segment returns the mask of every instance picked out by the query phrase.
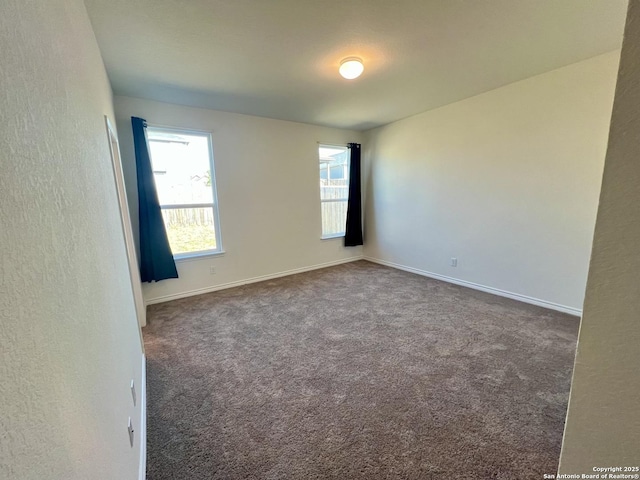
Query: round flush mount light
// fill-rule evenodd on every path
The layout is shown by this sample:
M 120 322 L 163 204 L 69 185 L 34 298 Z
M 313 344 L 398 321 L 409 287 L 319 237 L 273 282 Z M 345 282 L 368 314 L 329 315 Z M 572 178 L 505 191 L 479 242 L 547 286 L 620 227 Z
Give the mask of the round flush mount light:
M 339 70 L 340 75 L 346 79 L 354 79 L 358 77 L 363 73 L 364 67 L 361 59 L 356 57 L 349 57 L 342 60 L 340 65 Z

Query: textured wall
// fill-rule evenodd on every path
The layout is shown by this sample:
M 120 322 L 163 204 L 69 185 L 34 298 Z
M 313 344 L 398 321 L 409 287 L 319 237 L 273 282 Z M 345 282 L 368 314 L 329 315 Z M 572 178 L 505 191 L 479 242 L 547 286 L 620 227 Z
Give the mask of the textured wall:
M 635 0 L 630 2 L 612 118 L 586 294 L 560 466 L 560 473 L 592 473 L 593 466 L 638 466 L 640 462 L 640 278 L 640 63 L 640 2 Z
M 373 130 L 365 140 L 365 157 L 372 159 L 366 208 L 365 255 L 410 267 L 526 296 L 578 310 L 582 305 L 614 91 L 619 52 L 611 52 Z M 459 259 L 455 269 L 448 264 L 451 257 Z
M 357 132 L 169 104 L 125 97 L 114 97 L 127 189 L 134 228 L 137 232 L 137 191 L 135 183 L 135 164 L 130 123 L 130 116 L 143 117 L 150 123 L 212 132 L 214 157 L 224 255 L 177 262 L 180 278 L 143 285 L 146 301 L 152 301 L 163 297 L 281 272 L 361 256 L 362 247 L 344 248 L 342 238 L 321 240 L 321 220 L 317 142 L 342 144 L 360 141 L 362 134 Z M 216 268 L 216 275 L 210 275 L 210 265 Z
M 1 253 L 0 300 L 0 479 L 93 479 L 124 480 L 138 477 L 139 445 L 130 448 L 126 427 L 129 414 L 138 426 L 141 414 L 133 406 L 128 384 L 133 377 L 140 388 L 141 372 L 141 352 L 103 114 L 113 118 L 111 90 L 82 0 L 3 0 L 0 9 L 0 249 Z

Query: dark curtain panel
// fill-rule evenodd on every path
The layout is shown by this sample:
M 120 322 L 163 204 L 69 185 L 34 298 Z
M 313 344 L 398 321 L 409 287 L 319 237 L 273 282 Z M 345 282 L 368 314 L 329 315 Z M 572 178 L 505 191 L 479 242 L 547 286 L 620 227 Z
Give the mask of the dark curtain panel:
M 349 143 L 350 155 L 349 193 L 347 209 L 345 237 L 344 242 L 345 246 L 352 246 L 363 245 L 362 220 L 361 180 L 361 145 L 356 143 Z
M 146 282 L 157 281 L 170 278 L 178 278 L 176 267 L 168 240 L 155 185 L 146 134 L 146 120 L 139 118 L 131 117 L 135 151 L 139 205 L 139 228 L 141 281 Z

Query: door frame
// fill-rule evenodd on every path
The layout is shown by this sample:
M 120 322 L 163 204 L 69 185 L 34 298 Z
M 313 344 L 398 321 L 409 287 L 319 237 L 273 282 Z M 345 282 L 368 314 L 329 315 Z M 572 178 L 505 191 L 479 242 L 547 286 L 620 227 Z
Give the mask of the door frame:
M 142 339 L 141 327 L 146 326 L 146 305 L 143 298 L 142 287 L 134 239 L 127 198 L 118 139 L 117 135 L 107 115 L 104 116 L 113 170 L 114 178 L 118 200 L 120 213 L 121 223 L 128 263 L 130 280 L 135 306 L 142 349 L 144 354 L 144 345 Z

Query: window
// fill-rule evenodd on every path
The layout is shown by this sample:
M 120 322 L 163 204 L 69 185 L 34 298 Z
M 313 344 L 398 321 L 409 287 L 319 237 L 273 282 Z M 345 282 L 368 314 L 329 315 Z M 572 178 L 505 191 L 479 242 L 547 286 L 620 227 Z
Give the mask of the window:
M 346 147 L 326 145 L 319 145 L 319 154 L 320 195 L 322 219 L 322 238 L 330 238 L 344 236 L 345 232 L 349 184 L 349 151 Z
M 175 258 L 182 258 L 198 254 L 218 253 L 222 251 L 219 224 L 211 135 L 207 133 L 148 126 L 147 134 L 155 183 L 169 242 Z

